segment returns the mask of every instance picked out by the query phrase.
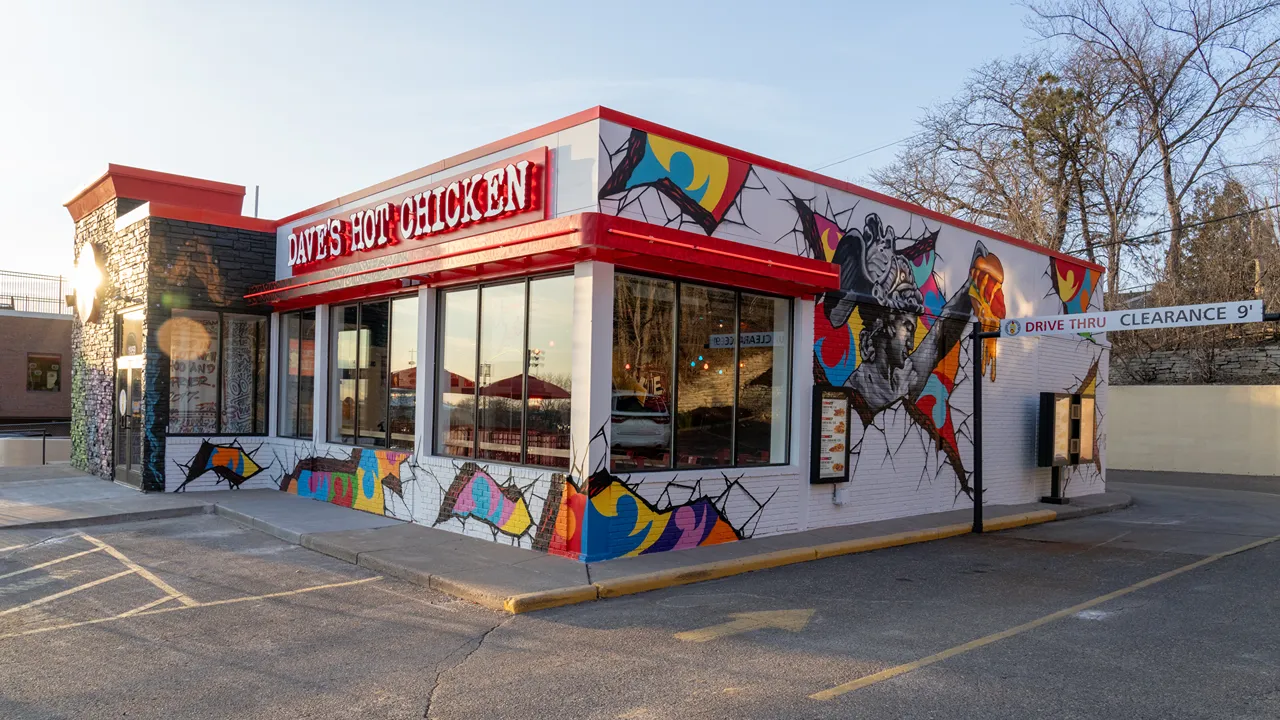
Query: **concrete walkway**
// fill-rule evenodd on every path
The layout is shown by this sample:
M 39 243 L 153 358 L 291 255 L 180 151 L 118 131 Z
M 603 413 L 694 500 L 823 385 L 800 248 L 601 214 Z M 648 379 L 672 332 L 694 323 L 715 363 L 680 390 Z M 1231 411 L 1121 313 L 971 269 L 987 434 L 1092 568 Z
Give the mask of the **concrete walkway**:
M 271 490 L 146 494 L 68 469 L 27 468 L 38 472 L 40 479 L 17 479 L 22 469 L 9 467 L 0 472 L 0 529 L 24 529 L 123 522 L 213 512 L 281 539 L 381 573 L 463 598 L 493 609 L 515 613 L 648 591 L 812 560 L 962 535 L 971 532 L 971 509 L 810 531 L 595 563 L 584 563 L 349 509 Z M 1076 499 L 1067 506 L 1039 504 L 985 507 L 986 531 L 995 531 L 1116 510 L 1132 504 L 1129 494 L 1110 492 Z

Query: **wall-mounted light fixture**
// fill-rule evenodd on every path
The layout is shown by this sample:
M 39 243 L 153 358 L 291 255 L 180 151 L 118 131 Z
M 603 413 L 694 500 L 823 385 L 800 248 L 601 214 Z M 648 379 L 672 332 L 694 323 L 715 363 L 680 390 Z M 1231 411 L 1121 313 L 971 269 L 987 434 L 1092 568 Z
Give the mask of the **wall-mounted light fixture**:
M 93 243 L 86 243 L 81 249 L 73 275 L 73 285 L 76 311 L 82 323 L 97 322 L 100 315 L 100 304 L 99 297 L 103 274 L 97 252 Z

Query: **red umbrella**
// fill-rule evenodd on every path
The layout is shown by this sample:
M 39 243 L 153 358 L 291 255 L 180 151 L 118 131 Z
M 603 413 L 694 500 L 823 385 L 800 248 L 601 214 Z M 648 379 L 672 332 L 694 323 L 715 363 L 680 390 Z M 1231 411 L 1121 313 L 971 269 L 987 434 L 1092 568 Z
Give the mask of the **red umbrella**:
M 488 384 L 481 391 L 481 395 L 519 399 L 523 396 L 523 376 L 516 375 Z M 560 387 L 532 376 L 528 380 L 528 398 L 533 399 L 570 399 L 570 392 Z

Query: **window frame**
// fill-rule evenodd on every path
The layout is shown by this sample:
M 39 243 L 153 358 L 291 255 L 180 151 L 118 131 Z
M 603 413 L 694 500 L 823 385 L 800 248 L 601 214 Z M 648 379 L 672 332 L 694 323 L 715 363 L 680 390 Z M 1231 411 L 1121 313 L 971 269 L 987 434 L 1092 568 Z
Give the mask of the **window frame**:
M 269 437 L 270 421 L 274 407 L 270 391 L 264 394 L 265 405 L 261 431 L 252 432 L 224 432 L 223 427 L 223 406 L 225 362 L 225 326 L 226 316 L 251 317 L 263 322 L 255 323 L 255 348 L 258 352 L 253 353 L 255 369 L 253 389 L 251 395 L 255 404 L 259 395 L 259 383 L 265 381 L 270 386 L 270 365 L 272 349 L 268 347 L 263 365 L 259 367 L 260 350 L 265 344 L 270 346 L 270 332 L 271 316 L 232 310 L 210 310 L 199 308 L 175 308 L 171 314 L 171 318 L 185 312 L 216 314 L 218 318 L 218 365 L 215 390 L 216 402 L 216 433 L 182 433 L 169 431 L 169 408 L 166 400 L 165 436 L 172 437 Z M 167 363 L 173 363 L 168 348 L 161 348 Z M 171 365 L 166 376 L 171 383 L 172 371 Z
M 683 472 L 732 469 L 747 470 L 784 467 L 792 465 L 794 378 L 796 325 L 795 320 L 795 298 L 756 290 L 715 283 L 691 280 L 647 272 L 622 269 L 614 273 L 615 289 L 618 276 L 631 276 L 659 280 L 673 283 L 673 316 L 670 377 L 672 385 L 670 407 L 671 439 L 669 444 L 670 464 L 664 467 L 647 467 L 628 469 L 615 469 L 613 463 L 613 445 L 611 433 L 608 451 L 610 472 L 621 473 Z M 677 445 L 680 383 L 679 378 L 679 362 L 680 328 L 682 311 L 681 290 L 684 285 L 690 285 L 733 292 L 735 305 L 734 388 L 730 447 L 729 451 L 730 463 L 726 465 L 701 465 L 694 467 L 678 467 L 676 451 Z M 739 406 L 741 386 L 739 368 L 741 344 L 737 341 L 740 335 L 742 297 L 744 293 L 787 301 L 788 330 L 787 385 L 784 425 L 785 429 L 784 458 L 779 462 L 739 465 L 737 443 Z M 614 302 L 616 308 L 616 289 Z
M 528 462 L 529 362 L 529 349 L 531 284 L 538 280 L 561 277 L 574 277 L 572 272 L 559 271 L 516 278 L 506 278 L 487 282 L 458 285 L 439 289 L 436 305 L 434 368 L 431 402 L 432 424 L 431 454 L 435 456 L 461 459 L 466 461 L 499 463 L 505 465 L 562 471 L 567 469 L 559 466 L 532 463 Z M 512 462 L 479 458 L 480 418 L 479 408 L 480 386 L 481 333 L 483 314 L 483 288 L 522 284 L 524 289 L 523 351 L 522 370 L 524 380 L 521 400 L 520 461 Z M 440 370 L 443 366 L 444 348 L 441 331 L 444 327 L 446 304 L 444 297 L 450 293 L 475 289 L 477 293 L 476 310 L 474 379 L 475 423 L 471 447 L 473 452 L 471 456 L 449 454 L 440 447 L 439 439 L 441 395 Z
M 62 392 L 61 383 L 63 372 L 63 362 L 61 353 L 36 352 L 27 352 L 26 356 L 27 376 L 26 391 L 31 392 L 50 393 L 59 394 Z M 31 370 L 30 366 L 33 358 L 38 358 L 46 360 L 55 358 L 58 365 L 58 374 L 57 387 L 52 389 L 36 387 L 32 387 L 31 380 Z
M 370 448 L 378 450 L 391 450 L 413 453 L 417 451 L 417 428 L 415 424 L 414 440 L 409 448 L 392 447 L 391 442 L 391 426 L 390 403 L 392 386 L 390 356 L 393 345 L 393 303 L 398 300 L 412 298 L 419 300 L 415 325 L 418 334 L 422 332 L 422 303 L 417 291 L 369 298 L 328 306 L 328 363 L 325 394 L 328 410 L 325 414 L 323 437 L 326 444 L 357 448 Z M 357 308 L 356 325 L 358 334 L 363 316 L 363 306 L 384 302 L 387 306 L 387 357 L 385 370 L 387 374 L 386 390 L 383 399 L 385 419 L 384 445 L 365 445 L 359 442 L 361 436 L 358 388 L 353 411 L 353 442 L 334 438 L 333 415 L 335 388 L 336 355 L 338 351 L 337 330 L 334 318 L 338 311 L 353 306 Z M 356 371 L 360 370 L 360 342 L 357 334 L 356 343 Z M 415 339 L 414 350 L 419 345 Z
M 289 340 L 287 323 L 291 317 L 297 317 L 299 321 L 299 369 L 298 382 L 301 386 L 302 329 L 301 325 L 304 314 L 311 313 L 312 329 L 312 382 L 311 403 L 312 409 L 311 432 L 305 435 L 297 434 L 287 434 L 282 431 L 282 414 L 275 415 L 277 430 L 276 437 L 307 440 L 315 438 L 316 424 L 314 420 L 315 409 L 316 351 L 316 343 L 315 333 L 319 326 L 319 307 L 313 307 L 278 313 L 278 319 L 280 347 L 278 347 L 281 373 L 279 391 L 279 398 L 276 404 L 276 410 L 283 413 L 286 409 L 285 397 L 288 391 L 289 374 L 287 346 Z M 292 410 L 293 416 L 293 425 L 295 429 L 300 425 L 298 412 L 301 406 L 301 393 L 299 390 Z

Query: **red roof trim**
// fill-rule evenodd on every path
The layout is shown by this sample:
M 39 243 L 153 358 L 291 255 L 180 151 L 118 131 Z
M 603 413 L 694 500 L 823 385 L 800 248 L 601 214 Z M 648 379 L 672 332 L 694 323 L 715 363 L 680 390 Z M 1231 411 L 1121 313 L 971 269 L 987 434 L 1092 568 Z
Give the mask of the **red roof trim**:
M 393 178 L 289 215 L 277 221 L 280 227 L 303 217 L 333 209 L 369 196 L 485 156 L 597 119 L 602 108 L 597 106 L 510 136 L 400 175 Z
M 210 210 L 222 213 L 239 212 L 246 190 L 243 186 L 110 163 L 105 172 L 78 192 L 64 204 L 75 222 L 113 199 L 120 197 L 146 201 L 159 201 L 174 205 Z
M 599 118 L 646 132 L 652 132 L 667 138 L 802 179 L 847 192 L 1006 243 L 1103 272 L 1103 266 L 1038 245 L 896 198 L 844 181 L 747 152 L 634 116 L 599 106 Z

